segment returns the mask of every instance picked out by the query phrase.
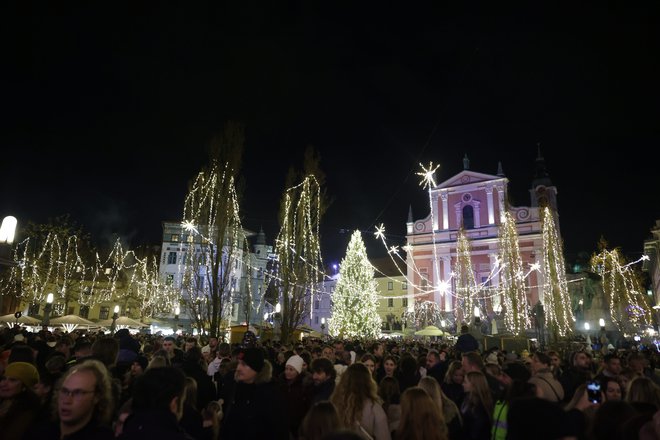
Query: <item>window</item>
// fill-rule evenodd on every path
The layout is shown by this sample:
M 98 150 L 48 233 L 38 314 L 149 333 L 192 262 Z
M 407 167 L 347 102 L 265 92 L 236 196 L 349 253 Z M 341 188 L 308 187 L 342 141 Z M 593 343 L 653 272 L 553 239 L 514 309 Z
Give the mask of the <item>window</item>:
M 109 313 L 109 307 L 107 306 L 101 306 L 100 310 L 99 317 L 100 320 L 104 320 L 108 319 Z
M 420 287 L 425 290 L 428 286 L 428 279 L 424 276 L 423 276 L 420 282 Z
M 389 298 L 388 301 L 388 307 L 391 308 L 394 306 L 393 302 L 394 302 L 393 298 Z
M 167 259 L 167 264 L 176 264 L 177 261 L 177 257 L 176 252 L 169 252 Z
M 472 206 L 471 205 L 467 205 L 463 207 L 463 225 L 466 230 L 469 229 L 474 229 L 474 211 Z
M 317 300 L 316 299 L 314 306 L 315 309 L 319 309 L 320 305 L 320 302 Z
M 174 280 L 174 274 L 167 273 L 166 275 L 165 273 L 165 283 L 168 285 L 172 285 Z
M 315 324 L 318 324 L 319 323 L 319 319 L 318 315 L 316 316 L 315 317 Z
M 40 304 L 36 303 L 37 304 L 31 304 L 28 311 L 28 315 L 31 316 L 38 315 L 39 313 L 40 308 Z
M 88 319 L 89 311 L 89 306 L 85 305 L 81 305 L 79 314 L 81 318 Z
M 402 301 L 402 306 L 404 307 L 408 307 L 408 298 L 403 298 Z
M 407 282 L 402 282 L 402 290 L 407 290 L 408 284 L 407 286 Z
M 388 281 L 387 288 L 387 290 L 393 290 L 393 283 L 392 281 Z
M 179 234 L 172 234 L 171 237 L 171 241 L 174 242 L 178 242 L 179 240 Z

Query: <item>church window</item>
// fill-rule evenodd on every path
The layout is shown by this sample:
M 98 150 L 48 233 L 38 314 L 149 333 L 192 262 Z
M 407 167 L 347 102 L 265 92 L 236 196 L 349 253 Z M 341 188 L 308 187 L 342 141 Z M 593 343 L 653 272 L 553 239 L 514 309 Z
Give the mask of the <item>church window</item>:
M 467 205 L 463 207 L 463 225 L 466 230 L 469 229 L 474 229 L 474 210 L 472 206 L 471 205 Z

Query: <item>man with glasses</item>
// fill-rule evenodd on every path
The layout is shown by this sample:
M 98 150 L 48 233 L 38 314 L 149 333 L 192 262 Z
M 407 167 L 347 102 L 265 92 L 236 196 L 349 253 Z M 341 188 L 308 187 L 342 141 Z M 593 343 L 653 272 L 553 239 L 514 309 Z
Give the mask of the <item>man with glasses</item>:
M 39 426 L 27 435 L 27 439 L 114 439 L 110 425 L 114 404 L 111 389 L 111 378 L 106 368 L 101 362 L 94 360 L 86 360 L 80 364 L 73 366 L 66 374 L 60 388 L 56 392 L 54 398 L 56 400 L 57 418 L 56 422 Z

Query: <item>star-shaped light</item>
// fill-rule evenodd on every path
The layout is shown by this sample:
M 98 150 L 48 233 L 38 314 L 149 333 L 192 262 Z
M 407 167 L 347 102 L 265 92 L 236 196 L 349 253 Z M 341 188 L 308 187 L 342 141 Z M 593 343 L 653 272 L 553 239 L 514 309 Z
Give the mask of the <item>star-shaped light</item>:
M 530 270 L 540 270 L 540 263 L 538 262 L 536 262 L 531 265 Z
M 406 244 L 406 245 L 402 247 L 402 250 L 407 253 L 410 253 L 412 250 L 413 249 L 411 245 L 410 244 Z
M 197 232 L 197 230 L 195 226 L 192 222 L 188 220 L 184 220 L 181 225 L 183 228 L 185 230 L 190 233 L 191 232 Z
M 389 248 L 388 253 L 392 254 L 393 253 L 397 255 L 398 255 L 399 249 L 399 247 L 395 245 Z
M 427 169 L 420 163 L 420 167 L 422 168 L 422 172 L 415 173 L 423 178 L 421 182 L 420 181 L 420 186 L 431 188 L 436 186 L 434 179 L 434 174 L 436 170 L 441 166 L 437 165 L 434 169 L 432 161 Z
M 381 223 L 380 225 L 376 226 L 376 231 L 374 234 L 377 239 L 385 240 L 383 239 L 385 238 L 384 235 L 385 229 L 384 224 Z

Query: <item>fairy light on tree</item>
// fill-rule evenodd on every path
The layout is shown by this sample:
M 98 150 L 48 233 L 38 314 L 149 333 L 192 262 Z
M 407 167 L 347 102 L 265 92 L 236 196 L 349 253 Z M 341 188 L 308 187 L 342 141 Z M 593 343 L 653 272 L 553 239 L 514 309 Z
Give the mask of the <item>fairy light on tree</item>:
M 515 335 L 520 335 L 530 326 L 529 313 L 529 308 L 527 303 L 526 290 L 523 274 L 522 261 L 519 246 L 519 241 L 515 222 L 510 213 L 505 211 L 499 233 L 499 243 L 501 266 L 502 294 L 504 306 L 505 327 Z
M 403 319 L 407 327 L 413 327 L 417 329 L 421 329 L 429 325 L 436 325 L 442 318 L 442 312 L 440 307 L 437 303 L 430 301 L 416 301 L 412 310 L 406 310 L 404 313 Z
M 332 318 L 329 324 L 329 334 L 344 338 L 360 337 L 367 338 L 376 338 L 380 335 L 381 321 L 378 311 L 378 297 L 377 284 L 374 278 L 374 269 L 367 257 L 366 248 L 362 239 L 360 231 L 355 231 L 352 236 L 347 248 L 346 254 L 340 266 L 339 278 L 332 296 Z
M 209 167 L 201 171 L 193 181 L 184 202 L 182 225 L 187 234 L 182 245 L 181 284 L 183 291 L 182 300 L 193 318 L 198 317 L 198 326 L 208 323 L 210 334 L 219 336 L 222 328 L 228 324 L 232 310 L 233 296 L 239 277 L 238 271 L 243 253 L 247 248 L 247 241 L 241 224 L 236 182 L 241 163 L 244 140 L 244 128 L 239 124 L 230 122 L 226 124 L 224 131 L 212 144 Z
M 326 209 L 325 192 L 322 188 L 325 177 L 319 166 L 320 158 L 311 146 L 305 151 L 302 180 L 299 184 L 295 185 L 297 174 L 293 169 L 289 170 L 286 181 L 286 187 L 280 207 L 280 230 L 276 240 L 277 268 L 279 279 L 279 291 L 275 292 L 280 297 L 276 300 L 281 303 L 280 324 L 280 341 L 287 343 L 295 331 L 310 315 L 312 296 L 322 278 L 323 265 L 320 244 L 320 224 L 321 218 Z
M 457 258 L 454 273 L 456 295 L 458 300 L 458 312 L 462 315 L 456 318 L 467 323 L 471 323 L 474 315 L 474 309 L 477 305 L 477 297 L 479 290 L 475 280 L 475 276 L 472 264 L 471 249 L 469 241 L 462 227 L 459 231 L 457 241 Z
M 546 206 L 542 211 L 543 262 L 545 278 L 543 288 L 544 293 L 546 322 L 547 326 L 555 338 L 563 337 L 572 332 L 575 322 L 571 307 L 571 299 L 568 292 L 565 270 L 565 264 L 561 242 L 556 229 L 554 217 L 550 209 Z
M 652 313 L 644 295 L 640 275 L 632 264 L 627 264 L 619 249 L 608 250 L 606 241 L 601 239 L 599 246 L 600 252 L 592 256 L 591 261 L 592 270 L 602 276 L 602 287 L 607 301 L 609 305 L 612 321 L 616 323 L 621 331 L 639 331 L 640 327 L 652 323 Z

